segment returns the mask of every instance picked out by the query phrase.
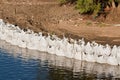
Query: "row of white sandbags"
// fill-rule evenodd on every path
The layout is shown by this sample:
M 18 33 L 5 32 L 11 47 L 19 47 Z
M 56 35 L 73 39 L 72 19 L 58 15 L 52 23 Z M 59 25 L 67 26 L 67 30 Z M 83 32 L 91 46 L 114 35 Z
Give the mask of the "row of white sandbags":
M 8 23 L 4 23 L 2 19 L 0 19 L 0 39 L 5 40 L 7 42 L 11 43 L 12 45 L 16 45 L 20 47 L 31 49 L 47 52 L 53 54 L 55 54 L 59 56 L 65 56 L 71 58 L 93 62 L 103 63 L 107 63 L 113 65 L 119 65 L 120 63 L 120 46 L 116 46 L 116 45 L 111 48 L 108 44 L 104 46 L 96 43 L 94 42 L 90 43 L 89 41 L 86 45 L 83 39 L 79 40 L 80 41 L 73 40 L 72 39 L 73 43 L 69 43 L 67 38 L 63 37 L 65 38 L 61 39 L 54 35 L 50 36 L 51 35 L 45 36 L 43 36 L 41 32 L 37 34 L 30 30 L 21 30 L 18 26 L 14 26 L 14 25 Z

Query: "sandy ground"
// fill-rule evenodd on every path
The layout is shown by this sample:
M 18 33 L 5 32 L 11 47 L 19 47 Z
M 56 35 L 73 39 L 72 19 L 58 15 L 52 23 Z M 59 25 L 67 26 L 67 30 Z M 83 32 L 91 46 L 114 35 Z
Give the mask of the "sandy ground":
M 113 20 L 112 22 L 114 23 L 109 22 L 107 23 L 102 23 L 98 22 L 95 20 L 85 19 L 87 18 L 79 14 L 80 13 L 76 10 L 75 9 L 73 5 L 69 5 L 60 6 L 57 0 L 0 0 L 0 18 L 4 19 L 5 21 L 19 26 L 22 28 L 31 29 L 35 31 L 36 32 L 42 31 L 44 33 L 49 33 L 58 35 L 60 37 L 64 35 L 70 38 L 78 39 L 85 38 L 86 41 L 95 41 L 102 44 L 106 44 L 107 43 L 111 45 L 120 45 L 120 24 L 120 17 L 115 24 Z M 120 15 L 119 12 L 118 15 Z

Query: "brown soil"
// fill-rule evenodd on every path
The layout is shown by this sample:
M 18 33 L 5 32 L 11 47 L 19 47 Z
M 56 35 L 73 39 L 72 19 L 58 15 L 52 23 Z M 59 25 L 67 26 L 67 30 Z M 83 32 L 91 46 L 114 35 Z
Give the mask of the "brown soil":
M 75 38 L 73 39 L 85 38 L 86 41 L 95 41 L 102 44 L 106 44 L 107 43 L 113 45 L 113 44 L 120 45 L 120 24 L 120 18 L 114 18 L 109 22 L 108 23 L 109 19 L 107 17 L 106 23 L 96 22 L 98 21 L 94 20 L 95 21 L 88 19 L 88 17 L 80 15 L 78 11 L 76 10 L 75 9 L 73 5 L 66 5 L 60 6 L 58 0 L 0 0 L 0 18 L 4 19 L 5 21 L 19 26 L 22 28 L 28 28 L 33 30 L 36 32 L 42 31 L 43 33 L 47 33 L 56 34 L 61 37 L 62 36 L 64 35 L 68 37 Z M 116 14 L 119 15 L 120 15 L 120 13 Z

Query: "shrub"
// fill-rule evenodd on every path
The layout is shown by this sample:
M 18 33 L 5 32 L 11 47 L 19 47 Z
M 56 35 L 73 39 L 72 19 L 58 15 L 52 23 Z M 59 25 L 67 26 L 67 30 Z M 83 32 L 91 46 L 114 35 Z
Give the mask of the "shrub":
M 64 4 L 68 1 L 66 0 L 60 0 L 61 5 L 62 4 Z
M 91 13 L 89 14 L 93 13 L 97 13 L 100 9 L 100 3 L 95 3 L 94 0 L 78 0 L 76 6 L 77 9 L 79 9 L 80 13 L 83 13 L 81 14 L 86 13 Z

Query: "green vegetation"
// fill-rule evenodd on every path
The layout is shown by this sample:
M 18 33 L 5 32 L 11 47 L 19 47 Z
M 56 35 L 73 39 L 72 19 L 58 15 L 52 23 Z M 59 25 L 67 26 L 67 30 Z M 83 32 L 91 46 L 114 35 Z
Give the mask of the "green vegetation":
M 100 3 L 96 4 L 93 0 L 78 0 L 76 6 L 77 9 L 79 9 L 80 13 L 97 13 L 100 9 Z
M 77 0 L 60 0 L 61 5 L 62 4 L 71 3 L 71 4 L 76 3 Z
M 62 4 L 66 3 L 67 0 L 60 0 L 61 5 Z
M 91 21 L 87 21 L 86 24 L 88 26 L 92 25 L 92 22 Z
M 76 7 L 80 12 L 82 14 L 87 14 L 85 13 L 90 14 L 97 14 L 106 12 L 106 10 L 108 10 L 112 8 L 112 7 L 115 8 L 113 7 L 118 7 L 119 1 L 120 3 L 120 0 L 60 0 L 61 2 L 61 4 L 71 3 L 75 3 Z M 106 9 L 107 8 L 109 9 Z

